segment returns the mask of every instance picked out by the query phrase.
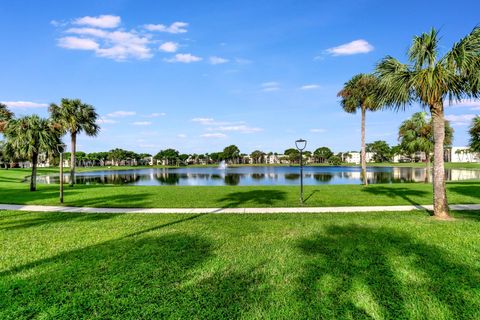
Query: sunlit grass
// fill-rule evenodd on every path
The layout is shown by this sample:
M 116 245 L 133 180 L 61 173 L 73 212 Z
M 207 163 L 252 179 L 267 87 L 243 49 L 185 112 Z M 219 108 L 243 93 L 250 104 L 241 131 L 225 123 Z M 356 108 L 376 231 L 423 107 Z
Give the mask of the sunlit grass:
M 377 319 L 480 319 L 480 212 L 454 213 L 457 219 L 450 222 L 437 221 L 424 212 L 331 214 L 218 215 L 77 214 L 0 211 L 0 241 L 2 248 L 0 259 L 0 319 L 55 318 L 65 319 L 92 318 L 150 319 L 154 318 L 213 319 L 255 318 L 262 319 L 346 319 L 370 318 Z

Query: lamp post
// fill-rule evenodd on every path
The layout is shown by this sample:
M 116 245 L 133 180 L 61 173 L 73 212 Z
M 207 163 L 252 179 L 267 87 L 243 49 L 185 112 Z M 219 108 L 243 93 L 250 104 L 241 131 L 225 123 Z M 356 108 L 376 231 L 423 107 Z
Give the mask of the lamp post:
M 307 141 L 303 139 L 299 139 L 295 141 L 296 148 L 300 151 L 300 202 L 302 205 L 304 201 L 303 198 L 303 151 L 306 147 L 307 143 Z
M 66 145 L 64 144 L 58 144 L 57 147 L 57 149 L 60 155 L 60 166 L 59 164 L 60 172 L 59 180 L 60 186 L 60 198 L 59 196 L 60 203 L 63 203 L 63 193 L 64 195 L 63 180 L 64 177 L 63 172 L 63 155 Z

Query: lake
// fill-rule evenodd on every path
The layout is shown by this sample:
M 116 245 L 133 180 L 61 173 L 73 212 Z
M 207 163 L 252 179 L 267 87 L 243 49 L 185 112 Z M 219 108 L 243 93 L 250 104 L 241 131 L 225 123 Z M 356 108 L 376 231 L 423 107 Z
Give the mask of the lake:
M 230 185 L 234 186 L 265 185 L 298 185 L 300 181 L 300 168 L 285 166 L 247 166 L 222 169 L 207 167 L 150 168 L 127 170 L 107 170 L 76 173 L 76 184 L 105 184 L 154 186 L 167 185 L 194 186 L 221 186 Z M 313 166 L 305 166 L 304 171 L 304 185 L 342 184 L 358 184 L 362 183 L 360 167 L 338 166 L 329 167 Z M 368 167 L 367 176 L 369 183 L 390 183 L 423 182 L 426 178 L 426 170 L 422 168 L 392 167 Z M 452 181 L 474 179 L 480 179 L 480 170 L 466 169 L 446 169 L 447 180 Z M 58 183 L 59 175 L 38 176 L 38 183 Z M 65 173 L 65 181 L 69 182 L 69 175 Z

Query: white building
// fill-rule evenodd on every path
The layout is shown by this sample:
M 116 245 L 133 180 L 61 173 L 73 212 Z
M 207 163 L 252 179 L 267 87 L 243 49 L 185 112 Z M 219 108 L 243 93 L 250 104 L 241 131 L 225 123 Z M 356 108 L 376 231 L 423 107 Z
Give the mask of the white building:
M 480 162 L 480 153 L 476 152 L 471 152 L 469 147 L 452 147 L 447 154 L 447 160 L 451 162 Z
M 345 162 L 349 163 L 353 163 L 358 164 L 361 162 L 361 153 L 359 152 L 349 152 L 350 157 L 345 157 Z M 374 153 L 370 152 L 367 152 L 366 155 L 366 162 L 373 162 L 373 159 Z

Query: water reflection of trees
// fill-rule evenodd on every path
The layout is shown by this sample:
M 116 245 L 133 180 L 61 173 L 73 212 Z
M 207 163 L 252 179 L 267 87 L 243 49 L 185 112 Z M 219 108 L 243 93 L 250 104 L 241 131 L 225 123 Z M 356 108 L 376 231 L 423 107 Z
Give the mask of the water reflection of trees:
M 316 173 L 318 174 L 313 174 L 313 178 L 318 181 L 323 182 L 328 182 L 332 180 L 333 179 L 333 175 L 329 173 Z
M 155 179 L 163 185 L 175 185 L 179 183 L 180 179 L 180 175 L 175 173 L 171 173 L 163 172 L 162 173 L 158 173 L 154 175 Z
M 258 173 L 260 172 L 217 174 L 219 173 L 190 172 L 174 173 L 170 170 L 162 169 L 147 171 L 123 171 L 80 173 L 75 177 L 78 184 L 104 184 L 125 185 L 129 184 L 144 185 L 152 185 L 156 182 L 160 185 L 177 185 L 181 184 L 204 185 L 239 185 L 244 177 L 246 183 L 258 184 L 270 179 L 269 184 L 292 184 L 287 181 L 299 181 L 300 173 Z M 426 181 L 426 172 L 424 168 L 407 168 L 394 167 L 390 168 L 374 168 L 366 174 L 370 183 L 389 183 L 422 182 Z M 354 183 L 362 181 L 361 171 L 353 171 L 325 172 L 307 172 L 304 176 L 308 182 L 315 184 L 328 184 L 335 179 L 336 183 Z M 446 179 L 452 181 L 474 179 L 480 179 L 480 171 L 461 169 L 446 169 Z M 59 183 L 59 175 L 38 176 L 38 182 L 50 184 Z M 69 176 L 65 174 L 64 183 L 69 183 Z
M 294 173 L 286 173 L 285 175 L 285 179 L 288 180 L 296 180 L 300 178 L 300 174 Z
M 224 181 L 226 185 L 230 185 L 234 186 L 239 184 L 240 183 L 241 175 L 239 174 L 234 174 L 233 173 L 225 175 L 224 180 Z
M 257 180 L 261 180 L 265 179 L 265 174 L 261 173 L 252 173 L 251 175 L 252 179 Z

